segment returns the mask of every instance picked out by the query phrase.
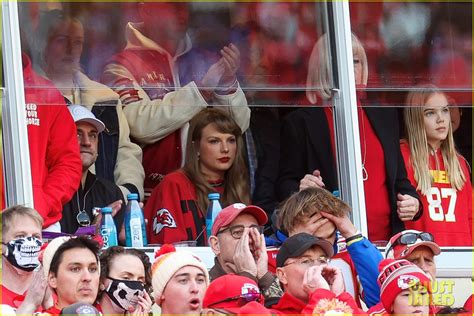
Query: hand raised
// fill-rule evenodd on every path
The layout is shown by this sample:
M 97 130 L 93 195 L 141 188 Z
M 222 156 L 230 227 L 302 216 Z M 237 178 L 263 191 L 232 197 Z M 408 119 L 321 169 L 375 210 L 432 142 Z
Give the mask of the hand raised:
M 345 290 L 344 282 L 341 270 L 339 268 L 331 266 L 325 265 L 324 265 L 321 273 L 323 277 L 327 282 L 329 284 L 330 290 L 338 296 L 338 295 L 342 294 Z
M 245 226 L 243 234 L 236 246 L 235 253 L 234 251 L 233 261 L 235 269 L 235 273 L 247 272 L 253 276 L 257 277 L 257 266 L 254 258 L 251 252 L 249 244 L 250 239 L 249 232 L 249 228 Z
M 260 234 L 256 228 L 250 228 L 250 236 L 253 241 L 253 254 L 256 262 L 257 270 L 257 274 L 256 276 L 258 280 L 263 277 L 268 271 L 268 256 L 266 248 L 265 239 L 263 234 Z
M 306 269 L 303 280 L 303 288 L 305 292 L 309 295 L 316 290 L 320 288 L 330 290 L 330 287 L 328 283 L 324 278 L 322 275 L 323 267 L 321 266 L 312 266 Z

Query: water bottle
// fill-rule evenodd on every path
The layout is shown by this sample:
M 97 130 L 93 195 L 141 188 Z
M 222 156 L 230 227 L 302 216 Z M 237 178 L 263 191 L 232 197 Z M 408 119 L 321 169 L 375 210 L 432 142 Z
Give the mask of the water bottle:
M 144 217 L 142 210 L 139 205 L 138 200 L 138 194 L 132 193 L 127 195 L 128 202 L 125 215 L 126 246 L 129 247 L 143 247 L 147 246 L 146 227 Z
M 118 246 L 117 231 L 112 215 L 112 207 L 105 207 L 101 209 L 102 217 L 100 230 L 103 240 L 104 244 L 103 248 L 105 249 L 112 246 Z
M 212 226 L 218 214 L 222 209 L 222 208 L 219 201 L 220 195 L 219 193 L 210 193 L 208 194 L 209 204 L 206 215 L 206 226 L 207 238 L 211 237 Z

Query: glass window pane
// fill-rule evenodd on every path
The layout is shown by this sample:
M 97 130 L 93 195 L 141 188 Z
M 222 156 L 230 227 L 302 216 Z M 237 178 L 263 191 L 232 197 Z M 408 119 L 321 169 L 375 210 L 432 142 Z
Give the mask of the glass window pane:
M 472 3 L 379 3 L 350 3 L 352 30 L 359 37 L 366 52 L 369 72 L 367 85 L 358 89 L 361 107 L 358 112 L 366 114 L 368 121 L 359 117 L 361 136 L 361 152 L 367 178 L 364 182 L 369 232 L 369 238 L 374 241 L 384 240 L 399 229 L 408 228 L 432 232 L 439 244 L 445 246 L 472 245 L 471 231 L 472 197 L 471 180 L 472 138 Z M 423 213 L 420 219 L 412 221 L 413 211 L 400 215 L 400 203 L 405 199 L 397 193 L 413 195 L 415 187 L 423 206 Z M 370 155 L 375 155 L 377 164 L 370 164 Z M 379 112 L 379 118 L 371 117 L 372 112 Z M 378 155 L 374 145 L 381 145 Z M 384 193 L 374 194 L 382 188 L 386 189 Z M 379 183 L 370 182 L 376 178 Z M 405 177 L 404 165 L 408 173 Z

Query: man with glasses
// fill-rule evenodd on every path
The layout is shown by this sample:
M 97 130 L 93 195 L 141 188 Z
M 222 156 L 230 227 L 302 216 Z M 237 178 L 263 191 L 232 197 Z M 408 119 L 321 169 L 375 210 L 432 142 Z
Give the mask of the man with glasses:
M 225 208 L 218 214 L 212 227 L 209 243 L 216 256 L 214 266 L 210 271 L 211 280 L 230 273 L 236 274 L 250 278 L 256 282 L 265 297 L 266 302 L 270 305 L 276 302 L 281 295 L 281 290 L 279 286 L 278 281 L 272 273 L 268 271 L 268 259 L 263 231 L 263 226 L 267 221 L 267 215 L 262 209 L 256 206 L 252 205 L 247 206 L 241 203 L 235 203 Z
M 277 305 L 272 306 L 272 310 L 282 314 L 308 314 L 324 314 L 329 311 L 346 314 L 360 313 L 357 305 L 351 295 L 345 291 L 342 273 L 338 268 L 327 265 L 334 252 L 332 244 L 325 240 L 306 233 L 298 233 L 285 240 L 281 247 L 277 256 L 277 275 L 282 285 L 284 293 Z
M 71 105 L 68 108 L 76 124 L 77 136 L 80 148 L 80 153 L 82 164 L 82 176 L 79 188 L 68 203 L 63 206 L 63 215 L 60 223 L 62 232 L 73 234 L 79 227 L 88 226 L 95 223 L 99 223 L 100 217 L 93 213 L 94 207 L 100 207 L 111 206 L 113 209 L 114 220 L 118 230 L 120 232 L 119 240 L 124 243 L 125 237 L 124 230 L 121 229 L 123 222 L 123 217 L 125 205 L 121 191 L 119 187 L 106 179 L 100 178 L 93 174 L 89 169 L 95 162 L 98 156 L 98 146 L 99 134 L 105 129 L 105 125 L 95 117 L 93 113 L 86 108 L 80 105 Z

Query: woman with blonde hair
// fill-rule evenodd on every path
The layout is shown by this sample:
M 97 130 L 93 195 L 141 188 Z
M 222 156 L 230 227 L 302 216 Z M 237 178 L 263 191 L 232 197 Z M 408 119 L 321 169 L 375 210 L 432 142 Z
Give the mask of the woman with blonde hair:
M 448 97 L 434 86 L 427 85 L 407 94 L 407 106 L 404 110 L 404 116 L 408 139 L 401 142 L 401 150 L 407 169 L 409 179 L 419 192 L 425 211 L 421 218 L 415 222 L 407 223 L 407 228 L 423 231 L 428 231 L 434 235 L 435 239 L 440 246 L 472 246 L 472 193 L 468 165 L 464 158 L 456 152 L 453 136 L 453 129 L 450 116 Z
M 192 240 L 197 240 L 197 245 L 204 245 L 206 239 L 205 232 L 205 216 L 208 204 L 208 194 L 215 192 L 220 193 L 220 201 L 223 207 L 238 202 L 250 204 L 248 175 L 244 157 L 244 148 L 242 131 L 235 121 L 222 110 L 215 108 L 209 108 L 200 112 L 192 119 L 188 136 L 185 163 L 184 167 L 167 175 L 153 191 L 151 196 L 145 207 L 145 215 L 148 220 L 148 237 L 151 243 L 169 243 Z
M 331 89 L 334 85 L 331 75 L 331 67 L 327 35 L 323 35 L 314 46 L 310 59 L 307 80 L 307 97 L 310 103 L 318 106 L 296 110 L 288 115 L 283 124 L 279 179 L 277 189 L 280 200 L 287 198 L 291 193 L 310 187 L 324 188 L 332 192 L 340 189 L 337 181 L 335 133 L 333 124 L 334 118 Z M 420 205 L 416 191 L 407 178 L 405 168 L 399 146 L 399 129 L 396 109 L 385 107 L 363 107 L 360 103 L 360 93 L 358 93 L 358 109 L 360 144 L 368 226 L 369 239 L 383 244 L 395 233 L 404 229 L 404 222 L 415 220 L 420 216 Z M 368 78 L 368 66 L 365 51 L 359 39 L 353 33 L 352 38 L 355 87 L 366 87 Z

